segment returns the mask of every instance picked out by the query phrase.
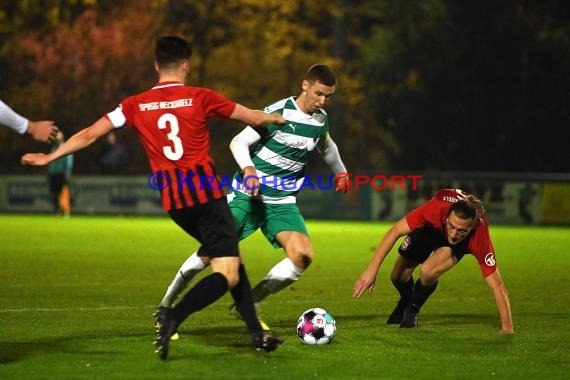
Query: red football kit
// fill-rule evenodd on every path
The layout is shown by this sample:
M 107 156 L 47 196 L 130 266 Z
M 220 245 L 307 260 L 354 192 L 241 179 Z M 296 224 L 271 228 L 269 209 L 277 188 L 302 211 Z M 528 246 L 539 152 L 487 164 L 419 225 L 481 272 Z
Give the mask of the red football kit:
M 212 89 L 186 86 L 179 82 L 161 82 L 148 91 L 128 97 L 121 102 L 118 108 L 106 115 L 116 128 L 127 126 L 131 127 L 137 132 L 147 155 L 153 175 L 160 177 L 162 204 L 165 211 L 183 208 L 205 203 L 211 200 L 222 198 L 224 194 L 214 168 L 213 161 L 209 154 L 210 138 L 207 121 L 211 117 L 229 118 L 237 104 Z
M 438 191 L 430 200 L 412 211 L 406 215 L 406 220 L 409 226 L 412 231 L 424 227 L 430 227 L 444 235 L 446 232 L 446 220 L 452 205 L 469 194 L 459 189 L 444 189 Z M 468 249 L 470 253 L 474 255 L 478 262 L 482 273 L 485 278 L 495 272 L 496 268 L 496 262 L 493 248 L 489 232 L 488 221 L 484 214 L 482 215 L 476 228 L 466 239 L 468 239 Z

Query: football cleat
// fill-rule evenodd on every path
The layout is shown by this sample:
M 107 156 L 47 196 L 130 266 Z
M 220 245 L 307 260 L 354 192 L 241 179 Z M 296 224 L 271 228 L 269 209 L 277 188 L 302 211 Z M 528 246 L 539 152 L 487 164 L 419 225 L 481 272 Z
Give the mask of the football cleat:
M 243 318 L 241 314 L 237 309 L 234 302 L 234 304 L 230 305 L 229 310 L 230 314 L 237 318 L 238 319 L 243 321 Z M 266 323 L 257 315 L 258 322 L 259 322 L 263 331 L 265 331 L 270 332 L 271 330 L 267 323 Z M 256 307 L 256 313 L 260 312 L 259 311 Z
M 271 352 L 275 350 L 283 343 L 283 339 L 271 334 L 269 331 L 261 331 L 256 333 L 252 333 L 252 343 L 256 350 L 260 351 L 262 350 L 266 352 Z
M 155 333 L 158 334 L 160 327 L 160 323 L 159 323 L 157 318 L 158 310 L 153 314 L 154 318 L 154 321 Z M 179 340 L 180 337 L 179 336 L 178 332 L 175 332 L 170 338 L 170 340 Z
M 404 316 L 404 312 L 408 304 L 408 301 L 403 301 L 405 300 L 400 299 L 397 304 L 396 306 L 388 318 L 386 322 L 388 324 L 399 324 L 401 323 Z
M 155 352 L 161 360 L 166 360 L 168 356 L 169 345 L 171 336 L 176 332 L 178 326 L 172 315 L 172 309 L 168 307 L 160 306 L 157 310 L 155 314 L 155 320 L 158 323 L 159 327 L 154 344 L 155 344 L 156 348 Z
M 271 330 L 269 326 L 261 319 L 258 316 L 258 320 L 261 326 L 262 330 L 267 332 L 271 332 Z
M 418 319 L 419 312 L 419 308 L 412 304 L 406 308 L 406 309 L 403 317 L 399 327 L 402 328 L 417 328 L 419 324 Z

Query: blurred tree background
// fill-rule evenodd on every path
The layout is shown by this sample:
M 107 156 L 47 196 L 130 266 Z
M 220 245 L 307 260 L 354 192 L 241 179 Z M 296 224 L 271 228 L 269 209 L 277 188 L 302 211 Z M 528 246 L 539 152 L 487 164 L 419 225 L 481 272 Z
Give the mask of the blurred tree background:
M 260 108 L 275 100 L 300 93 L 300 84 L 307 68 L 314 63 L 331 64 L 339 78 L 336 94 L 327 109 L 332 119 L 332 133 L 351 172 L 371 171 L 380 172 L 411 170 L 568 172 L 567 130 L 570 126 L 570 2 L 562 0 L 482 0 L 471 2 L 444 0 L 307 0 L 199 0 L 3 0 L 0 12 L 0 98 L 25 117 L 55 120 L 68 136 L 115 108 L 123 97 L 149 89 L 157 80 L 153 67 L 153 41 L 160 34 L 179 34 L 193 43 L 191 85 L 211 87 L 252 108 Z M 19 136 L 7 128 L 0 128 L 0 173 L 44 172 L 18 166 L 20 154 L 31 151 L 47 151 L 49 147 Z M 243 127 L 229 121 L 214 121 L 212 151 L 223 173 L 236 169 L 227 146 L 231 137 Z M 127 129 L 117 135 L 131 157 L 124 174 L 146 174 L 149 168 L 135 135 Z M 96 161 L 103 144 L 99 143 L 76 155 L 76 174 L 100 173 Z

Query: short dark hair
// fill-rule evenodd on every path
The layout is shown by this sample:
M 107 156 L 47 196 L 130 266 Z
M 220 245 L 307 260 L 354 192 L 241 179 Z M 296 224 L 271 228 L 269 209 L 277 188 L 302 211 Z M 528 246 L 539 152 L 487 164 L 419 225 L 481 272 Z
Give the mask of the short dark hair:
M 484 212 L 484 209 L 481 201 L 476 197 L 472 195 L 469 195 L 464 198 L 453 204 L 449 212 L 453 212 L 462 219 L 471 219 L 478 222 Z
M 329 66 L 322 64 L 316 64 L 311 66 L 307 72 L 305 78 L 308 82 L 312 83 L 317 81 L 327 86 L 331 86 L 331 87 L 336 85 L 336 76 L 333 70 Z
M 162 36 L 157 38 L 155 46 L 155 61 L 161 66 L 179 63 L 181 61 L 189 59 L 192 54 L 192 49 L 189 43 L 185 40 L 176 36 Z

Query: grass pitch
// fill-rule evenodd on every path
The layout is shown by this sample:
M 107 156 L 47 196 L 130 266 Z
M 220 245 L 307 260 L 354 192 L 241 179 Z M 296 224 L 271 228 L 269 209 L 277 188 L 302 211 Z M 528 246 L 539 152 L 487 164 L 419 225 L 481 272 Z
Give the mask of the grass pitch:
M 493 298 L 472 256 L 466 256 L 460 264 L 442 277 L 437 290 L 422 310 L 419 330 L 402 330 L 384 323 L 398 298 L 388 279 L 395 254 L 391 253 L 379 273 L 375 292 L 356 301 L 351 298 L 352 286 L 372 256 L 373 250 L 389 225 L 384 223 L 308 221 L 315 252 L 315 262 L 297 283 L 263 302 L 263 318 L 287 342 L 278 350 L 270 354 L 257 352 L 251 348 L 242 323 L 228 314 L 229 296 L 191 317 L 180 327 L 181 339 L 172 343 L 168 362 L 161 362 L 153 353 L 152 313 L 180 264 L 198 246 L 167 218 L 71 217 L 0 215 L 0 379 L 194 379 L 368 379 L 435 378 L 566 379 L 569 370 L 570 334 L 570 292 L 568 288 L 570 228 L 494 226 L 491 231 L 501 272 L 510 293 L 516 336 L 499 336 L 499 319 Z M 328 346 L 307 346 L 300 343 L 295 334 L 296 320 L 305 309 L 318 306 L 327 309 L 336 317 L 338 330 L 336 340 Z M 257 283 L 272 265 L 283 258 L 282 251 L 273 249 L 259 233 L 241 243 L 252 284 Z

